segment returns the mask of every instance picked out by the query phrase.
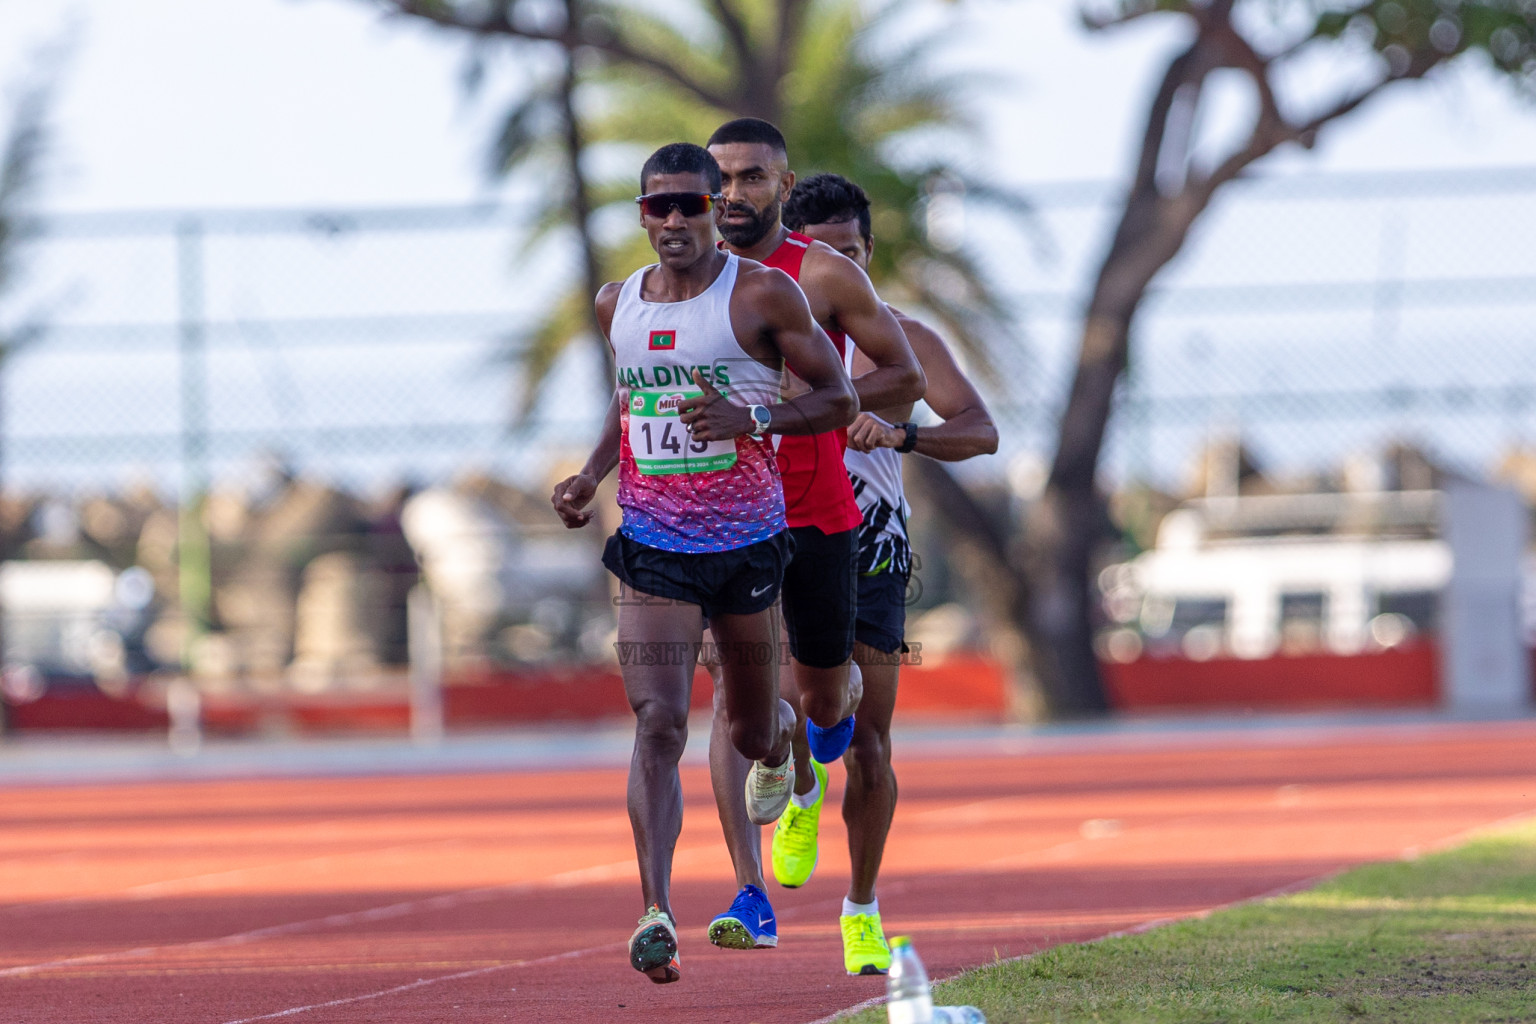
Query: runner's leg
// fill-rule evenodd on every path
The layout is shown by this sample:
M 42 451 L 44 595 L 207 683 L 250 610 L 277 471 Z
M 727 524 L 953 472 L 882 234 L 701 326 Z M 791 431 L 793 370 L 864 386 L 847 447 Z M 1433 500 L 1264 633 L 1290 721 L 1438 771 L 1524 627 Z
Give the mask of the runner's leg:
M 799 708 L 806 718 L 824 728 L 831 728 L 859 708 L 863 690 L 861 682 L 850 670 L 851 661 L 825 668 L 805 664 L 792 659 L 795 686 L 799 696 Z
M 794 709 L 780 698 L 778 691 L 779 640 L 776 619 L 771 609 L 750 614 L 717 614 L 709 623 L 717 642 L 722 671 L 721 686 L 727 733 L 731 746 L 747 760 L 779 765 L 789 758 L 795 721 Z
M 725 706 L 725 688 L 715 639 L 712 632 L 706 632 L 700 663 L 709 670 L 713 683 L 713 715 L 711 725 L 709 752 L 712 785 L 725 842 L 733 864 L 738 888 L 749 885 L 765 888 L 761 852 L 761 827 L 752 823 L 745 812 L 744 785 L 752 763 L 740 754 L 731 743 L 728 716 Z
M 832 729 L 856 710 L 863 691 L 859 678 L 850 671 L 855 626 L 857 533 L 851 530 L 829 535 L 812 526 L 793 529 L 795 540 L 794 553 L 785 574 L 783 592 L 784 615 L 791 635 L 792 670 L 799 714 L 822 729 Z
M 843 760 L 848 774 L 841 812 L 847 827 L 852 874 L 848 896 L 853 903 L 864 904 L 874 901 L 876 882 L 897 798 L 896 778 L 891 765 L 890 729 L 896 698 L 900 653 L 886 654 L 860 642 L 855 647 L 855 656 L 862 669 L 865 686 L 850 747 Z
M 656 905 L 670 915 L 670 876 L 673 852 L 681 830 L 683 805 L 678 767 L 687 738 L 687 721 L 695 652 L 704 622 L 699 605 L 645 595 L 621 585 L 621 602 L 618 615 L 618 643 L 632 645 L 636 651 L 654 650 L 662 656 L 621 658 L 626 695 L 636 718 L 635 741 L 629 775 L 627 796 L 645 907 Z
M 810 766 L 810 754 L 806 736 L 804 713 L 797 715 L 793 741 L 793 748 L 796 767 L 795 792 L 802 795 L 808 793 L 814 785 L 814 776 Z M 791 659 L 792 671 L 786 674 L 781 681 L 781 696 L 795 708 L 801 708 L 801 694 L 796 681 L 796 675 L 800 666 Z

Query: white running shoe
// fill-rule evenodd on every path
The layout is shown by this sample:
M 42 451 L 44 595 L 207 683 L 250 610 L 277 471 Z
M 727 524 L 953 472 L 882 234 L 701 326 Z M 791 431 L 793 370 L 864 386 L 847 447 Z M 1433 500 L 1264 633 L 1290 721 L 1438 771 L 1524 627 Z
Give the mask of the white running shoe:
M 754 824 L 765 825 L 773 823 L 780 817 L 790 800 L 794 786 L 794 760 L 791 755 L 780 766 L 769 766 L 760 761 L 754 761 L 745 784 L 746 807 L 749 818 Z

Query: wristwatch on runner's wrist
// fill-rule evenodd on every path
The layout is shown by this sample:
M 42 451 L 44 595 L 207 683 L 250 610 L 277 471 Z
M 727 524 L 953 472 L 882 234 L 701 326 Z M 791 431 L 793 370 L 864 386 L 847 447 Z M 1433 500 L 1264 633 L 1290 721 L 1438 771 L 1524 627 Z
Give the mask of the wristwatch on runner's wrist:
M 911 421 L 905 421 L 895 425 L 905 432 L 903 441 L 895 449 L 900 453 L 908 453 L 914 450 L 917 440 L 917 425 Z
M 748 407 L 753 423 L 750 433 L 755 438 L 762 438 L 766 433 L 771 421 L 771 414 L 769 409 L 763 405 L 755 404 Z

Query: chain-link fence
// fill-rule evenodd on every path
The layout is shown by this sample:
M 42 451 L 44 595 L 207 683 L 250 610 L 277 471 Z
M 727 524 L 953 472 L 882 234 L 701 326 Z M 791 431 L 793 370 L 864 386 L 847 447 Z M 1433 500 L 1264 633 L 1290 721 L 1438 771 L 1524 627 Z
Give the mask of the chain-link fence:
M 1227 187 L 1196 229 L 1182 256 L 1157 280 L 1133 330 L 1131 367 L 1108 439 L 1105 474 L 1114 483 L 1141 481 L 1175 492 L 1189 487 L 1202 448 L 1214 438 L 1239 437 L 1260 466 L 1286 477 L 1334 473 L 1350 460 L 1373 457 L 1395 442 L 1420 447 L 1434 460 L 1476 476 L 1489 473 L 1506 453 L 1536 440 L 1536 346 L 1536 169 L 1365 175 L 1242 181 Z M 1000 410 L 1022 428 L 1024 460 L 1050 449 L 1050 434 L 1073 367 L 1085 288 L 1112 229 L 1118 190 L 1091 185 L 1068 185 L 1036 191 L 1043 234 L 1058 252 L 1053 260 L 1022 261 L 1020 304 L 1039 359 L 1038 389 Z
M 27 254 L 28 286 L 8 307 L 12 319 L 42 310 L 48 331 L 7 356 L 3 369 L 4 500 L 0 516 L 6 558 L 87 560 L 143 572 L 112 602 L 140 602 L 142 635 L 76 648 L 76 668 L 109 674 L 190 660 L 204 675 L 321 687 L 373 678 L 404 658 L 405 596 L 421 570 L 443 601 L 449 658 L 469 665 L 603 657 L 613 623 L 591 531 L 562 532 L 546 508 L 549 483 L 586 454 L 605 404 L 601 363 L 589 345 L 557 364 L 539 399 L 525 408 L 519 358 L 534 322 L 576 279 L 576 259 L 554 244 L 522 254 L 523 211 L 486 206 L 365 211 L 77 215 L 53 217 Z M 1402 441 L 1477 476 L 1536 435 L 1536 170 L 1258 180 L 1228 187 L 1147 301 L 1133 334 L 1133 359 L 1106 445 L 1105 479 L 1196 494 L 1189 470 L 1213 438 L 1241 437 L 1253 463 L 1278 475 L 1324 477 Z M 1030 246 L 997 242 L 978 224 L 972 240 L 1010 258 L 988 261 L 1019 312 L 1018 337 L 990 352 L 985 392 L 1004 434 L 1000 455 L 961 467 L 965 478 L 1022 501 L 1039 485 L 1074 360 L 1084 290 L 1114 222 L 1118 189 L 1093 183 L 1038 187 Z M 923 600 L 938 603 L 957 590 L 930 557 Z
M 600 405 L 596 378 L 554 383 L 567 392 L 511 429 L 520 416 L 517 354 L 535 320 L 559 288 L 560 259 L 527 259 L 517 250 L 518 217 L 504 206 L 306 213 L 269 212 L 56 217 L 31 251 L 29 304 L 50 314 L 47 335 L 9 360 L 5 385 L 11 487 L 116 486 L 139 480 L 174 489 L 187 474 L 228 477 L 265 452 L 309 473 L 357 486 L 393 478 L 442 479 L 470 465 L 517 473 L 534 464 L 552 431 L 579 432 Z

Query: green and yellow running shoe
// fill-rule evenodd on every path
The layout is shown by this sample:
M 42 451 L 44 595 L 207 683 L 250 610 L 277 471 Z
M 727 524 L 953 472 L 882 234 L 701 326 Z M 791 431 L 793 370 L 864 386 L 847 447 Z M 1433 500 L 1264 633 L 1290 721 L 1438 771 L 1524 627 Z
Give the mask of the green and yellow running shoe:
M 819 818 L 825 799 L 828 780 L 827 769 L 813 759 L 811 765 L 819 786 L 818 798 L 810 808 L 799 808 L 791 801 L 777 821 L 772 837 L 771 856 L 774 877 L 784 887 L 793 888 L 803 886 L 811 878 L 819 859 L 818 841 Z
M 654 983 L 663 984 L 677 981 L 680 977 L 680 967 L 677 955 L 678 941 L 675 924 L 668 913 L 653 904 L 640 919 L 630 939 L 629 954 L 632 966 L 649 977 Z
M 840 920 L 844 953 L 845 969 L 849 975 L 882 975 L 887 973 L 891 962 L 891 953 L 883 933 L 880 914 L 841 915 Z

